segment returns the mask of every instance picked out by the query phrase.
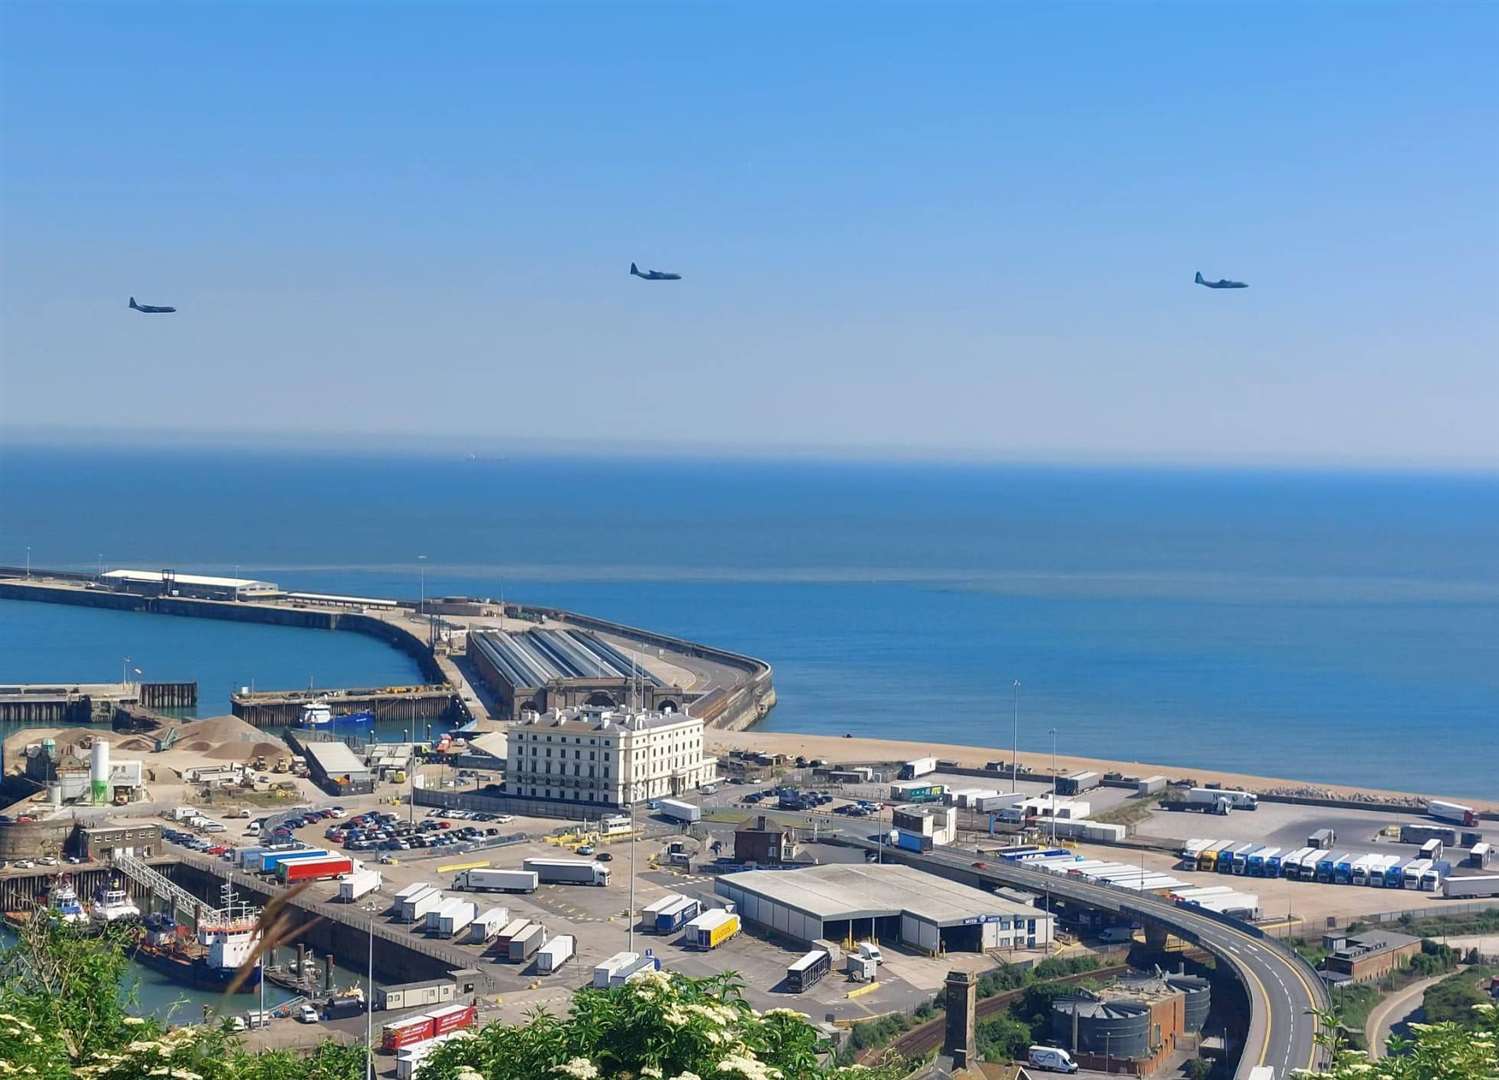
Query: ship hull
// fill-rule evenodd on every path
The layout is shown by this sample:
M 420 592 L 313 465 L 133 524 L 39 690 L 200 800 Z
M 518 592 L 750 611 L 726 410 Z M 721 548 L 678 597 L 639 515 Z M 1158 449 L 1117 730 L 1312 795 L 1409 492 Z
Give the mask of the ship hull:
M 211 968 L 204 959 L 182 956 L 143 945 L 135 954 L 135 958 L 144 965 L 167 976 L 179 984 L 197 989 L 227 991 L 239 973 L 236 969 Z M 257 966 L 247 976 L 236 992 L 247 993 L 258 991 L 262 970 Z

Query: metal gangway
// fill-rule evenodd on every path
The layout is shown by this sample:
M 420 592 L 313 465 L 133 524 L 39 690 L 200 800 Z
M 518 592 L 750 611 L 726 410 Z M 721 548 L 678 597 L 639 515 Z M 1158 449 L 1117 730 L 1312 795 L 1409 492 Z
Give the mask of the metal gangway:
M 109 859 L 112 867 L 150 891 L 153 896 L 169 901 L 174 919 L 179 912 L 184 912 L 196 924 L 204 915 L 213 912 L 211 906 L 176 884 L 145 862 L 135 856 L 117 852 Z

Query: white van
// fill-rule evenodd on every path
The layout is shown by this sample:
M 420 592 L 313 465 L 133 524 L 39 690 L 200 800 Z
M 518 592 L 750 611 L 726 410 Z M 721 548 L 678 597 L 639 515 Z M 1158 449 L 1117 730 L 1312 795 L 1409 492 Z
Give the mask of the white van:
M 1031 1046 L 1028 1051 L 1028 1064 L 1034 1068 L 1065 1073 L 1077 1073 L 1079 1066 L 1071 1058 L 1067 1051 L 1059 1048 L 1042 1046 Z
M 863 959 L 871 960 L 877 964 L 883 964 L 883 956 L 879 946 L 872 942 L 860 942 L 858 945 L 858 953 Z

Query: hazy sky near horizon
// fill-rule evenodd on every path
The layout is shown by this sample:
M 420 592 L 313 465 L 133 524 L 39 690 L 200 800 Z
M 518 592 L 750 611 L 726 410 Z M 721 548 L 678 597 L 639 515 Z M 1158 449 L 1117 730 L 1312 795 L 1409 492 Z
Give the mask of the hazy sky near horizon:
M 0 7 L 1 424 L 9 436 L 316 438 L 547 445 L 617 443 L 671 450 L 948 452 L 1018 458 L 1488 466 L 1499 463 L 1499 14 L 1495 4 L 355 4 L 9 4 Z M 626 275 L 630 261 L 685 273 L 684 281 L 651 285 Z M 1248 291 L 1207 291 L 1191 284 L 1195 271 L 1250 281 Z M 128 296 L 181 310 L 150 318 L 126 310 Z

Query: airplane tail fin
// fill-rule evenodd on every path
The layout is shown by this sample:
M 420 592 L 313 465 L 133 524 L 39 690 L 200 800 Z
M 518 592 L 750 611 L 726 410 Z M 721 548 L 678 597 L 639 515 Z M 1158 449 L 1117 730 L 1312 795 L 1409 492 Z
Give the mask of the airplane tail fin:
M 630 272 L 632 275 L 641 276 L 637 266 L 635 262 L 632 261 L 630 268 Z
M 132 296 L 129 301 L 129 307 L 132 309 L 138 309 L 138 305 L 134 297 Z
M 1202 275 L 1199 270 L 1195 276 L 1194 282 L 1198 284 L 1203 284 L 1204 280 Z

